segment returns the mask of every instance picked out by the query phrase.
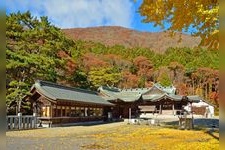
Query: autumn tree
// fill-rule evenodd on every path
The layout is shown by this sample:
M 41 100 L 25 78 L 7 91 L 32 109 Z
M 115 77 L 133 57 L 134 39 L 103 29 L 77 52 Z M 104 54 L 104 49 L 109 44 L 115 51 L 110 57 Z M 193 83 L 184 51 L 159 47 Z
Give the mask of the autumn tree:
M 163 86 L 171 86 L 172 84 L 171 76 L 170 71 L 166 66 L 163 66 L 158 69 L 154 71 L 154 75 L 155 77 L 153 78 L 157 78 L 155 80 Z
M 212 91 L 214 92 L 210 92 L 209 97 L 212 103 L 216 105 L 218 108 L 219 104 L 219 93 L 216 91 Z
M 87 73 L 88 72 L 93 68 L 96 68 L 109 66 L 109 62 L 108 64 L 107 62 L 103 60 L 99 57 L 93 53 L 85 53 L 81 58 L 80 63 L 80 67 L 83 67 L 84 71 L 85 69 Z
M 121 55 L 109 54 L 104 55 L 102 56 L 104 60 L 110 64 L 110 66 L 117 67 L 123 70 L 128 68 L 130 67 L 132 63 L 131 62 L 127 60 L 122 58 Z
M 172 84 L 171 80 L 168 75 L 169 74 L 166 74 L 165 72 L 163 73 L 159 76 L 157 80 L 158 80 L 158 84 L 159 83 L 163 86 L 168 87 L 166 86 L 171 86 Z
M 184 0 L 144 0 L 139 8 L 139 13 L 146 18 L 142 21 L 146 23 L 153 22 L 155 26 L 159 26 L 163 29 L 167 29 L 173 31 L 187 31 L 192 28 L 197 29 L 191 32 L 196 36 L 200 36 L 202 40 L 200 45 L 218 49 L 219 45 L 218 37 L 219 29 L 219 14 L 218 12 L 219 8 L 219 4 L 218 0 L 188 0 L 190 1 Z M 165 26 L 165 22 L 170 25 L 168 28 Z
M 92 68 L 88 74 L 88 80 L 92 86 L 91 88 L 94 89 L 96 89 L 101 86 L 117 86 L 119 83 L 121 79 L 121 73 L 116 70 L 112 67 L 108 68 Z
M 60 50 L 59 52 L 58 50 L 57 56 L 65 61 L 65 71 L 67 71 L 63 74 L 72 75 L 77 68 L 77 65 L 74 59 L 72 59 L 72 58 L 68 53 L 67 55 L 66 51 L 64 51 Z
M 139 56 L 135 58 L 133 62 L 134 63 L 134 67 L 137 69 L 136 74 L 141 77 L 140 78 L 139 82 L 140 81 L 139 85 L 142 87 L 144 87 L 146 82 L 150 81 L 153 70 L 153 66 L 150 60 L 146 57 L 142 56 Z
M 186 84 L 184 83 L 180 83 L 176 85 L 177 94 L 180 95 L 182 95 L 187 96 L 188 94 L 188 89 Z
M 177 62 L 171 62 L 168 67 L 173 73 L 173 82 L 175 83 L 179 83 L 183 82 L 183 80 L 184 74 L 183 76 L 184 72 L 184 66 L 181 64 Z
M 131 72 L 127 70 L 123 70 L 125 71 L 122 71 L 122 79 L 119 86 L 121 87 L 119 88 L 137 88 L 139 85 L 140 77 L 136 75 L 131 73 Z

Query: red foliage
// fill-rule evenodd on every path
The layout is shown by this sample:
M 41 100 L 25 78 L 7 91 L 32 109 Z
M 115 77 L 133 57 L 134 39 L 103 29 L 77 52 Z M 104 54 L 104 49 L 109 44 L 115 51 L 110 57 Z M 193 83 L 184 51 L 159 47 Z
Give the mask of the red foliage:
M 188 89 L 186 85 L 187 84 L 181 83 L 176 86 L 177 92 L 178 95 L 187 96 L 188 92 Z
M 143 56 L 139 56 L 134 59 L 134 64 L 138 69 L 137 74 L 140 76 L 144 76 L 148 78 L 149 77 L 152 75 L 153 66 L 150 60 L 147 58 Z
M 76 69 L 77 67 L 75 62 L 66 52 L 61 50 L 62 51 L 59 51 L 57 55 L 59 55 L 57 56 L 65 60 L 66 60 L 66 64 L 65 68 L 67 72 L 65 73 L 67 74 L 71 74 L 69 75 L 73 74 L 73 73 Z
M 139 77 L 130 73 L 129 71 L 125 71 L 122 73 L 123 79 L 123 80 L 121 84 L 121 87 L 126 88 L 137 88 L 138 86 Z
M 143 56 L 139 56 L 135 58 L 134 61 L 134 65 L 138 67 L 138 68 L 147 69 L 151 69 L 153 66 L 150 60 L 147 58 Z
M 87 71 L 91 71 L 89 70 L 93 67 L 94 68 L 102 67 L 106 67 L 110 65 L 109 64 L 98 57 L 94 54 L 92 53 L 87 53 L 85 54 L 84 54 L 82 58 L 80 59 L 82 59 L 82 63 L 84 67 Z

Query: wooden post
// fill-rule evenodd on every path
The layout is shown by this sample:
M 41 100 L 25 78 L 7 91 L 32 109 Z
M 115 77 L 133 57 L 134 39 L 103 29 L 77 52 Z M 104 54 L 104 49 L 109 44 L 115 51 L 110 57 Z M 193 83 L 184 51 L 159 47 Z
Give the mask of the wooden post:
M 60 117 L 62 117 L 62 107 L 61 105 Z
M 69 117 L 71 117 L 71 104 L 69 107 Z
M 87 115 L 87 109 L 89 108 L 85 107 L 84 106 L 85 112 L 84 116 L 86 117 Z
M 50 118 L 51 118 L 53 113 L 52 112 L 53 108 L 52 110 L 52 105 L 48 106 L 50 107 Z
M 129 108 L 129 124 L 131 121 L 131 108 Z
M 192 101 L 191 103 L 191 108 L 192 120 L 192 130 L 194 127 L 194 121 L 192 108 Z
M 172 106 L 173 114 L 174 116 L 175 114 L 174 107 L 174 103 Z
M 160 103 L 160 114 L 162 114 L 162 107 Z

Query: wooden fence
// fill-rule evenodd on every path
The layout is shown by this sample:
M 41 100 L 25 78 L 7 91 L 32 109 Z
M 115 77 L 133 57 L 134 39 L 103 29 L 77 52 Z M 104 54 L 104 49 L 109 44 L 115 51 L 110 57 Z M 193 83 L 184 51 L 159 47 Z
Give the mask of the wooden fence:
M 16 115 L 6 116 L 7 125 L 6 129 L 9 130 L 18 130 L 29 129 L 33 129 L 37 128 L 38 120 L 38 119 L 35 113 L 32 115 L 26 115 L 22 116 L 22 113 L 18 113 L 18 115 Z

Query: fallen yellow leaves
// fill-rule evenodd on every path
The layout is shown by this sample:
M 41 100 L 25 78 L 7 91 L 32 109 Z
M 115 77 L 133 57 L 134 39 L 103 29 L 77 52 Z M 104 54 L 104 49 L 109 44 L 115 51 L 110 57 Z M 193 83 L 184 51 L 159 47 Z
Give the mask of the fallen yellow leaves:
M 118 129 L 107 134 L 99 134 L 89 135 L 94 138 L 98 138 L 101 145 L 104 145 L 109 147 L 109 149 L 118 149 L 123 150 L 143 149 L 166 150 L 176 150 L 191 149 L 189 150 L 202 149 L 206 150 L 209 149 L 218 149 L 219 147 L 219 141 L 211 136 L 207 133 L 204 131 L 182 130 L 171 129 L 165 128 L 157 128 L 146 126 L 137 126 L 127 125 L 129 126 L 124 126 Z M 111 142 L 110 144 L 114 144 L 110 146 L 108 142 L 108 141 L 112 141 Z

